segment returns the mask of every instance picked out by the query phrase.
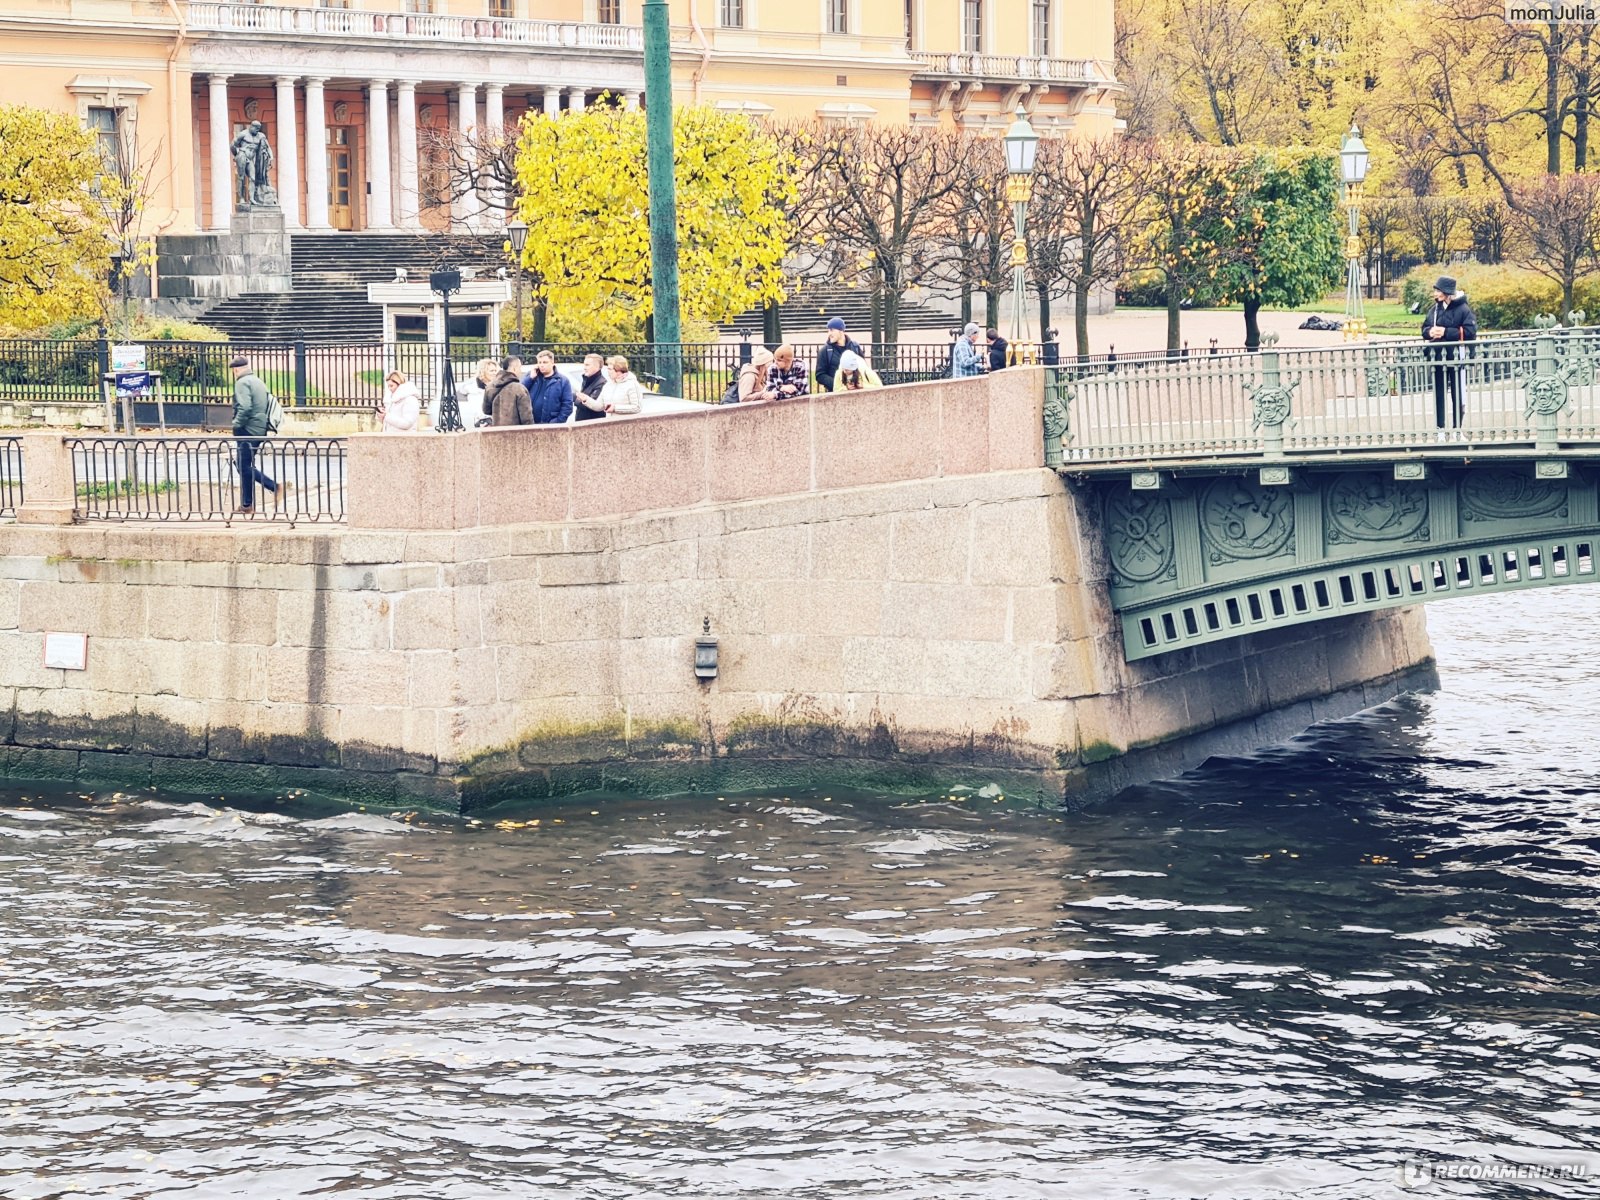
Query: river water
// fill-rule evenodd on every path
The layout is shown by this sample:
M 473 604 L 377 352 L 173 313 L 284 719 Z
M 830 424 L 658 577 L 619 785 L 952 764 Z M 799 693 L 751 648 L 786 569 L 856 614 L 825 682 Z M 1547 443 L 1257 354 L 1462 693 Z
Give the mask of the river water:
M 616 801 L 514 813 L 505 822 L 468 825 L 11 788 L 0 800 L 0 1196 L 15 1197 L 754 1198 L 1311 1197 L 1600 1195 L 1600 588 L 1436 604 L 1429 612 L 1444 685 L 1249 758 L 1229 759 L 1079 813 L 1037 812 L 978 794 L 921 802 L 847 795 Z M 1587 1169 L 1584 1178 L 1448 1179 L 1510 1164 Z

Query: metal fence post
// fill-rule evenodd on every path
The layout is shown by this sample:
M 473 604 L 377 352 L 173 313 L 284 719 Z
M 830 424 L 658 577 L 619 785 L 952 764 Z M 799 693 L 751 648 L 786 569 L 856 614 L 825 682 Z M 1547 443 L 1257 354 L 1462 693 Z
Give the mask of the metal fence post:
M 739 367 L 750 364 L 752 360 L 752 345 L 750 341 L 750 334 L 748 330 L 740 329 L 739 333 L 741 340 L 739 350 Z
M 105 327 L 101 326 L 97 347 L 98 359 L 98 369 L 97 378 L 102 378 L 110 372 L 110 342 L 106 334 Z
M 297 330 L 295 334 L 294 347 L 294 403 L 297 407 L 306 405 L 308 399 L 307 360 L 305 337 L 303 330 Z

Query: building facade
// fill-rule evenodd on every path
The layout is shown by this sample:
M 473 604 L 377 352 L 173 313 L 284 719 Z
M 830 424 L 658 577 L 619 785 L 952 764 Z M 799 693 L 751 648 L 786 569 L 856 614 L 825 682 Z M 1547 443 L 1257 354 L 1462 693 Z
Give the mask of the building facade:
M 503 217 L 482 193 L 451 196 L 448 150 L 452 131 L 496 130 L 528 113 L 552 114 L 601 103 L 637 106 L 644 100 L 641 0 L 307 0 L 222 3 L 215 0 L 11 0 L 0 13 L 0 101 L 73 111 L 146 178 L 148 234 L 224 233 L 235 223 L 232 138 L 259 120 L 274 150 L 273 176 L 287 232 L 487 229 Z M 1022 106 L 1043 132 L 1104 134 L 1114 128 L 1111 0 L 671 0 L 675 100 L 777 118 L 934 123 L 999 131 Z

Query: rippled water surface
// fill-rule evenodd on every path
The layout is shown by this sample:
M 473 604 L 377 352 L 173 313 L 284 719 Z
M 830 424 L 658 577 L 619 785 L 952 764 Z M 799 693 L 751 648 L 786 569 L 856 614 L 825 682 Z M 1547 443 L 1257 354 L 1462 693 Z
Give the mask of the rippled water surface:
M 1253 758 L 1217 761 L 1181 781 L 1131 793 L 1083 814 L 1036 813 L 974 795 L 936 804 L 840 795 L 618 802 L 525 812 L 499 827 L 273 812 L 147 798 L 0 792 L 0 1189 L 5 1197 L 808 1197 L 1398 1197 L 1405 1160 L 1587 1166 L 1588 1180 L 1422 1183 L 1430 1196 L 1600 1195 L 1600 588 L 1437 605 L 1430 614 L 1444 685 Z

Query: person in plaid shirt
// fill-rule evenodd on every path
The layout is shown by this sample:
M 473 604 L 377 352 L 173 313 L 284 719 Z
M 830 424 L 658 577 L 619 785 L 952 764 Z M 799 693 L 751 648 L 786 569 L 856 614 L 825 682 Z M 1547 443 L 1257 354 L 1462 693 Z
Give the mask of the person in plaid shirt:
M 809 390 L 809 376 L 804 364 L 796 361 L 794 347 L 783 343 L 773 351 L 774 360 L 768 372 L 768 387 L 776 390 L 776 399 L 788 399 L 807 394 Z

